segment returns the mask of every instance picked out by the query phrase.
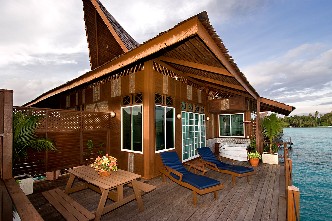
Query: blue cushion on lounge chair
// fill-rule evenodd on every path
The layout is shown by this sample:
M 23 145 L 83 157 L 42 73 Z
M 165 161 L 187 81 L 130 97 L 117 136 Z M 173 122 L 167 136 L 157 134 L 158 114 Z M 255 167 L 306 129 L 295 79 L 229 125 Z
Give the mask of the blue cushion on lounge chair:
M 169 167 L 183 174 L 183 175 L 190 172 L 183 166 L 183 165 L 180 161 L 178 156 L 176 152 L 163 152 L 160 154 L 164 165 Z
M 203 147 L 197 149 L 199 154 L 202 158 L 203 160 L 216 164 L 217 167 L 222 170 L 228 170 L 237 173 L 241 174 L 254 171 L 255 170 L 251 167 L 249 167 L 234 165 L 228 164 L 221 161 L 216 158 L 209 147 Z
M 199 189 L 203 189 L 217 185 L 221 184 L 220 183 L 218 180 L 212 179 L 208 177 L 200 175 L 195 174 L 190 172 L 190 173 L 183 176 L 182 181 L 190 184 L 198 188 Z
M 203 189 L 217 185 L 221 183 L 217 180 L 216 180 L 203 176 L 192 173 L 187 170 L 180 161 L 178 156 L 176 152 L 163 152 L 160 154 L 164 165 L 169 167 L 183 174 L 182 179 L 182 181 L 190 184 L 195 187 L 199 189 Z M 174 178 L 179 179 L 179 177 L 174 174 L 171 174 Z

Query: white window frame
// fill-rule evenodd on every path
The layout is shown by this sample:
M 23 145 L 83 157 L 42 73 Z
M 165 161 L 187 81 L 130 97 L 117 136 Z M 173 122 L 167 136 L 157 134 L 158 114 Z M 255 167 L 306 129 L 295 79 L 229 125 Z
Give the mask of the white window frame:
M 130 105 L 132 106 L 127 106 L 121 107 L 121 151 L 123 151 L 127 152 L 143 154 L 144 148 L 144 141 L 143 136 L 144 138 L 144 117 L 143 110 L 144 112 L 143 105 Z M 122 112 L 124 108 L 128 108 L 130 107 L 132 108 L 137 106 L 140 106 L 142 111 L 142 151 L 136 151 L 132 150 L 133 148 L 133 142 L 132 144 L 133 136 L 133 122 L 131 119 L 131 150 L 125 149 L 123 147 L 123 116 Z
M 194 116 L 194 123 L 195 121 L 195 116 L 198 115 L 198 125 L 197 125 L 199 129 L 200 130 L 196 131 L 194 129 L 194 133 L 199 132 L 199 137 L 197 137 L 197 145 L 198 147 L 196 149 L 201 147 L 206 146 L 206 121 L 205 114 L 200 113 L 196 113 L 192 112 L 182 111 L 181 113 L 181 117 L 183 114 L 184 113 L 189 115 L 191 112 Z M 183 135 L 184 131 L 183 132 L 183 127 L 190 128 L 188 127 L 193 126 L 195 129 L 196 125 L 195 124 L 191 125 L 190 122 L 186 125 L 183 124 L 184 119 L 182 118 L 181 119 L 181 128 L 182 152 L 182 162 L 185 162 L 196 158 L 199 156 L 197 152 L 195 153 L 195 147 L 191 148 L 189 148 L 191 152 L 193 152 L 189 158 L 185 159 L 184 158 L 184 154 L 185 144 L 183 139 Z M 204 136 L 202 136 L 202 132 L 201 117 L 205 117 L 203 118 L 204 126 Z M 202 137 L 204 137 L 204 141 L 202 141 Z M 196 144 L 194 141 L 194 145 Z M 196 138 L 195 136 L 194 139 Z M 189 139 L 191 138 L 186 138 Z
M 218 117 L 218 129 L 219 137 L 230 137 L 245 138 L 245 125 L 243 125 L 243 136 L 223 136 L 221 135 L 220 120 L 220 116 L 223 115 L 229 115 L 231 119 L 231 116 L 234 115 L 242 115 L 242 120 L 243 118 L 242 122 L 244 122 L 244 113 L 233 113 L 235 114 L 219 114 Z M 230 119 L 230 131 L 232 131 L 232 122 Z
M 173 107 L 161 105 L 155 105 L 157 108 L 157 106 L 165 108 L 164 109 L 164 114 L 167 107 L 168 108 L 172 108 L 173 110 L 173 135 L 174 139 L 173 144 L 173 148 L 171 148 L 167 149 L 166 146 L 167 146 L 166 143 L 166 138 L 167 134 L 166 127 L 166 123 L 164 123 L 164 129 L 165 133 L 164 135 L 165 141 L 165 149 L 156 151 L 156 144 L 155 147 L 155 153 L 166 152 L 164 151 L 174 150 L 175 148 L 175 120 L 176 122 L 175 115 L 175 108 Z M 164 117 L 164 122 L 165 122 L 166 119 Z M 164 116 L 166 116 L 165 113 Z M 155 138 L 156 140 L 156 137 Z

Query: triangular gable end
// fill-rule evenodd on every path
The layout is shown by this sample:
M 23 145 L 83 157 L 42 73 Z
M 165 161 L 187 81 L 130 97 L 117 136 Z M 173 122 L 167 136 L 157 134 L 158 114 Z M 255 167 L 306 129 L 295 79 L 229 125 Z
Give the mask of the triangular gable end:
M 83 0 L 83 6 L 85 26 L 88 44 L 89 48 L 90 62 L 91 68 L 92 70 L 98 67 L 131 50 L 135 48 L 139 45 L 122 27 L 106 9 L 99 0 Z

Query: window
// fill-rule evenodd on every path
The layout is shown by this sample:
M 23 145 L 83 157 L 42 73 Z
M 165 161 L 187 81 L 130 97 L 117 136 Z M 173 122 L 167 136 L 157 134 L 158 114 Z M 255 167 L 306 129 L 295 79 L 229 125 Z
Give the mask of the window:
M 139 93 L 140 94 L 136 94 L 134 95 L 135 103 L 138 104 L 139 104 L 143 102 L 143 94 Z
M 161 151 L 175 148 L 175 116 L 175 112 L 173 107 L 169 107 L 156 105 L 155 110 L 155 119 L 156 141 L 156 151 Z
M 242 113 L 238 113 L 240 114 L 220 114 L 219 117 L 219 135 L 220 137 L 229 136 L 244 137 L 244 128 L 243 124 L 244 118 L 244 114 Z
M 142 152 L 143 148 L 143 137 L 142 139 L 143 133 L 143 128 L 142 109 L 142 105 L 135 105 L 137 106 L 133 106 L 123 107 L 121 109 L 121 146 L 122 150 L 126 151 L 143 153 Z
M 182 111 L 182 148 L 183 146 L 182 155 L 182 160 L 185 161 L 192 159 L 198 156 L 197 149 L 198 148 L 206 146 L 206 133 L 205 118 L 205 114 L 202 114 Z

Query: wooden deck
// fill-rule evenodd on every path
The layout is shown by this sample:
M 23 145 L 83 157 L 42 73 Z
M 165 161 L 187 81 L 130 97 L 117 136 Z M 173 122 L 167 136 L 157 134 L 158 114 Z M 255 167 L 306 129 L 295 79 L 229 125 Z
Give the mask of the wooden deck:
M 205 175 L 219 180 L 225 184 L 225 188 L 218 192 L 218 199 L 214 200 L 212 193 L 201 196 L 198 196 L 198 203 L 196 207 L 192 204 L 192 191 L 180 186 L 169 180 L 164 184 L 160 177 L 145 181 L 158 187 L 157 189 L 143 196 L 144 208 L 144 212 L 139 212 L 137 202 L 133 201 L 103 216 L 101 220 L 171 220 L 241 220 L 286 220 L 286 209 L 284 171 L 284 167 L 279 165 L 273 165 L 261 164 L 257 169 L 257 174 L 250 177 L 250 183 L 247 183 L 247 178 L 237 178 L 236 186 L 232 187 L 231 176 L 222 174 L 212 171 L 208 171 Z M 54 220 L 59 221 L 64 219 L 48 202 L 40 192 L 57 187 L 64 189 L 68 176 L 64 176 L 56 181 L 43 181 L 35 185 L 35 193 L 28 197 L 37 210 L 45 220 Z M 90 211 L 96 210 L 100 197 L 100 195 L 91 190 L 85 190 L 75 193 L 69 195 Z M 132 188 L 125 188 L 125 191 L 130 192 Z M 246 161 L 238 164 L 247 165 Z M 112 203 L 108 199 L 107 204 Z

